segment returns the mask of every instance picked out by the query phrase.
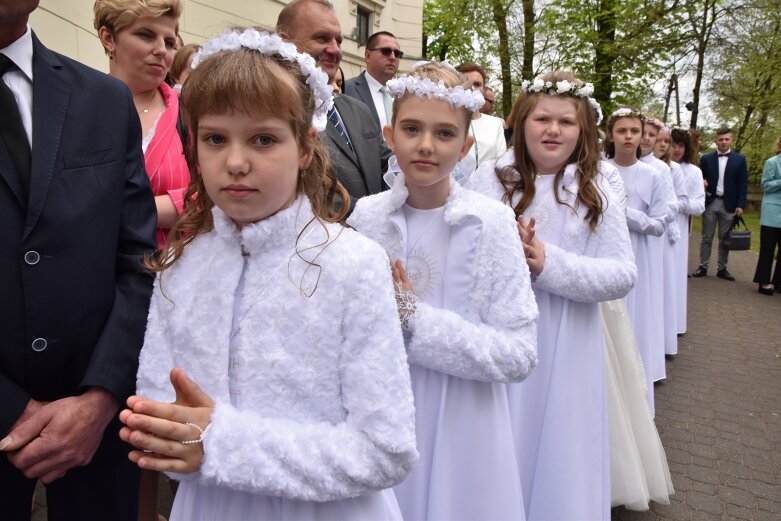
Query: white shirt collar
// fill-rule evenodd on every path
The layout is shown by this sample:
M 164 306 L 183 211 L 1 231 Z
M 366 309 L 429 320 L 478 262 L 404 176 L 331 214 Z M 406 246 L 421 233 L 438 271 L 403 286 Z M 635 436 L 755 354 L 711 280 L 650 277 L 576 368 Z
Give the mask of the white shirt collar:
M 370 92 L 377 92 L 384 86 L 374 78 L 366 71 L 365 75 Z
M 32 82 L 33 76 L 33 69 L 32 65 L 33 57 L 33 47 L 32 34 L 29 24 L 25 33 L 19 38 L 8 46 L 0 50 L 0 52 L 12 60 L 25 76 Z

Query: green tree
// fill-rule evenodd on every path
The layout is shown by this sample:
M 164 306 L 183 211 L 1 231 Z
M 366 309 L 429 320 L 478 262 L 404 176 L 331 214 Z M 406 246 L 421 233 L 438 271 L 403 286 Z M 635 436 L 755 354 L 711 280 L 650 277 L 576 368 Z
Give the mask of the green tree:
M 553 0 L 544 7 L 541 17 L 542 23 L 540 30 L 550 34 L 558 44 L 560 56 L 559 65 L 572 69 L 581 77 L 594 82 L 595 98 L 603 105 L 603 109 L 607 114 L 618 104 L 637 104 L 648 99 L 655 80 L 664 76 L 667 65 L 683 43 L 680 37 L 683 30 L 677 18 L 679 5 L 677 0 Z
M 718 38 L 716 52 L 711 64 L 713 75 L 711 89 L 714 99 L 714 112 L 722 121 L 733 124 L 735 139 L 735 148 L 746 154 L 752 182 L 758 182 L 765 159 L 771 155 L 773 144 L 781 132 L 781 7 L 778 0 L 753 0 L 733 10 L 730 20 L 730 30 Z

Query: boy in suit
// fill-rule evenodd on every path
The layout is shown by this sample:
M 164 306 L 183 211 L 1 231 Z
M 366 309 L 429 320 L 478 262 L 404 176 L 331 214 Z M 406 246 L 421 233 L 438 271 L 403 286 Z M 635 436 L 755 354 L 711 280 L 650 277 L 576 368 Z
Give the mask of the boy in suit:
M 734 277 L 727 269 L 729 251 L 724 246 L 722 241 L 734 218 L 741 216 L 746 203 L 748 180 L 746 160 L 744 155 L 731 150 L 733 139 L 732 129 L 724 127 L 718 130 L 715 141 L 717 150 L 701 157 L 700 165 L 706 185 L 706 207 L 703 214 L 702 239 L 700 250 L 700 265 L 691 277 L 706 277 L 710 259 L 712 243 L 717 223 L 719 238 L 717 277 L 734 282 Z

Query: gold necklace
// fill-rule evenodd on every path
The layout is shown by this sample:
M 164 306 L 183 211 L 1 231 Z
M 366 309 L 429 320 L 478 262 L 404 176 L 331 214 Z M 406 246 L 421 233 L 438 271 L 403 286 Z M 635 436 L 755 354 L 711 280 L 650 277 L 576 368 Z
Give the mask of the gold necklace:
M 144 109 L 140 110 L 137 108 L 138 111 L 144 113 L 144 114 L 148 113 L 151 106 L 154 102 L 157 90 L 158 89 L 153 89 L 152 91 L 152 95 L 149 101 L 146 105 L 147 105 Z

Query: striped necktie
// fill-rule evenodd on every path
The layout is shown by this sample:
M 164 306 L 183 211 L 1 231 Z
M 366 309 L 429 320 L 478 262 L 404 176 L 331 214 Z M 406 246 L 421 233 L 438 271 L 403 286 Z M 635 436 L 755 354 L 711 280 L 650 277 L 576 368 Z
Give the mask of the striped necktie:
M 354 151 L 351 142 L 342 122 L 340 117 L 336 110 L 336 108 L 332 106 L 328 113 L 328 118 L 335 128 L 345 143 Z

